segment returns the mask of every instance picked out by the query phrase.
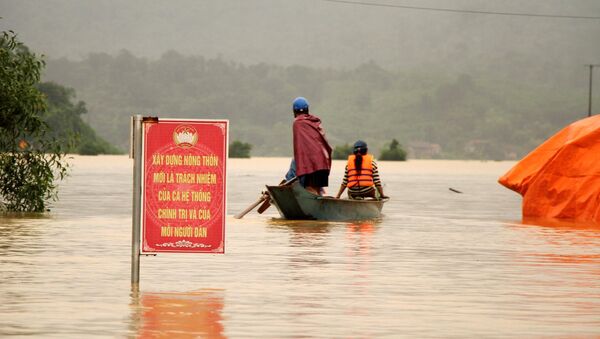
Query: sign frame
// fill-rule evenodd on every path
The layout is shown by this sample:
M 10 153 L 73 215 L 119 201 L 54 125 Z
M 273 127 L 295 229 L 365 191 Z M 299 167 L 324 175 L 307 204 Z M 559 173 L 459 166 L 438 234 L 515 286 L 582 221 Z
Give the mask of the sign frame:
M 150 119 L 142 121 L 141 135 L 142 133 L 141 152 L 141 163 L 140 170 L 141 184 L 140 229 L 141 235 L 139 241 L 140 254 L 145 255 L 155 255 L 161 253 L 192 253 L 225 254 L 226 237 L 227 199 L 228 173 L 228 166 L 227 162 L 229 154 L 229 119 L 189 119 L 161 118 L 159 119 Z M 224 128 L 225 132 L 222 148 L 222 154 L 223 158 L 218 161 L 222 163 L 222 170 L 221 174 L 222 186 L 218 189 L 222 188 L 221 203 L 221 209 L 219 215 L 221 222 L 217 227 L 221 227 L 220 245 L 215 248 L 206 249 L 202 247 L 190 247 L 191 242 L 182 238 L 175 244 L 183 246 L 175 246 L 178 248 L 172 248 L 158 249 L 155 247 L 148 249 L 146 245 L 148 226 L 146 219 L 148 215 L 146 194 L 150 189 L 146 186 L 147 174 L 147 160 L 152 157 L 152 154 L 148 155 L 147 142 L 148 144 L 146 129 L 147 124 L 162 124 L 177 124 L 184 125 L 205 124 L 211 126 Z M 201 144 L 200 140 L 197 144 Z

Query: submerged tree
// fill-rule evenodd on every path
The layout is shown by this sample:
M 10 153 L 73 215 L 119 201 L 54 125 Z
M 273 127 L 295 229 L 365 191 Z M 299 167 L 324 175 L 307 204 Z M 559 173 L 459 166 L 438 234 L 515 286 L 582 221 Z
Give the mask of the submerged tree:
M 252 147 L 252 145 L 248 143 L 245 143 L 237 140 L 230 144 L 229 151 L 229 157 L 234 158 L 250 158 L 250 151 Z
M 338 160 L 344 160 L 348 159 L 348 156 L 352 154 L 353 150 L 353 147 L 349 144 L 347 143 L 343 145 L 336 145 L 334 149 L 332 154 L 332 158 Z
M 0 39 L 0 198 L 5 209 L 11 211 L 41 212 L 45 210 L 48 201 L 57 199 L 56 179 L 63 179 L 67 173 L 67 164 L 64 158 L 65 154 L 60 144 L 48 135 L 48 128 L 43 118 L 47 107 L 44 97 L 37 87 L 44 64 L 41 58 L 30 52 L 24 44 L 18 41 L 15 32 L 2 32 Z
M 393 139 L 388 148 L 383 149 L 381 153 L 380 160 L 384 160 L 405 161 L 406 159 L 406 151 L 404 150 L 396 139 Z

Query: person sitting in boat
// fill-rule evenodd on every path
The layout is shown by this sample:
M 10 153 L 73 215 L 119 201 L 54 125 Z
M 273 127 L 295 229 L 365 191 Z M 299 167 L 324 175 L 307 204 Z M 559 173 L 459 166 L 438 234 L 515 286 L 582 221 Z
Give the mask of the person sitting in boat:
M 304 97 L 298 97 L 293 102 L 292 106 L 295 119 L 293 123 L 293 141 L 294 159 L 296 167 L 296 174 L 301 185 L 308 191 L 314 194 L 321 195 L 324 193 L 323 187 L 327 187 L 332 160 L 332 149 L 327 140 L 319 118 L 313 115 L 309 114 L 309 103 Z
M 350 199 L 361 199 L 366 197 L 370 197 L 379 199 L 386 198 L 384 194 L 379 175 L 377 164 L 372 155 L 368 153 L 367 143 L 359 139 L 354 145 L 353 154 L 348 157 L 348 161 L 345 170 L 344 178 L 337 195 L 336 198 L 340 198 L 345 189 L 348 188 L 348 195 Z

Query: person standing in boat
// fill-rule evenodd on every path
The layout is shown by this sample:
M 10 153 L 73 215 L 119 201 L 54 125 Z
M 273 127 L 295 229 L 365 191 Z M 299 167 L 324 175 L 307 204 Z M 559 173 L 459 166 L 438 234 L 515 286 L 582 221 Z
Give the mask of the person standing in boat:
M 308 191 L 321 196 L 324 192 L 323 187 L 327 187 L 332 161 L 332 148 L 326 139 L 325 132 L 321 126 L 321 119 L 309 113 L 309 102 L 303 97 L 297 97 L 292 104 L 293 112 L 295 119 L 293 123 L 293 144 L 295 168 L 296 175 L 299 179 L 300 184 Z
M 345 171 L 344 177 L 336 198 L 340 198 L 345 189 L 348 188 L 348 196 L 352 199 L 359 199 L 369 197 L 381 199 L 387 197 L 384 195 L 379 174 L 377 164 L 372 155 L 368 153 L 367 143 L 359 139 L 354 145 L 353 150 L 353 154 L 349 156 Z

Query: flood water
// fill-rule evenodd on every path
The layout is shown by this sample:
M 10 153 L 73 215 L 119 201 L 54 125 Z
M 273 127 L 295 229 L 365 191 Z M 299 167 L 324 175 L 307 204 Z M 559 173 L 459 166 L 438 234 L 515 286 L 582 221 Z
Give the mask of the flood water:
M 363 222 L 282 221 L 273 206 L 262 215 L 252 212 L 239 221 L 231 217 L 255 201 L 266 184 L 278 184 L 286 170 L 290 159 L 276 158 L 233 159 L 229 162 L 226 254 L 164 254 L 142 258 L 139 292 L 130 290 L 132 161 L 124 156 L 74 157 L 71 175 L 61 186 L 60 201 L 53 204 L 51 213 L 41 216 L 0 216 L 0 337 L 21 336 L 51 338 L 128 337 L 270 338 L 583 337 L 600 337 L 600 227 L 520 221 L 520 196 L 496 183 L 497 178 L 512 166 L 512 162 L 438 161 L 379 162 L 380 173 L 390 200 L 384 207 L 382 220 Z M 343 172 L 343 162 L 334 162 L 328 194 L 336 194 Z

